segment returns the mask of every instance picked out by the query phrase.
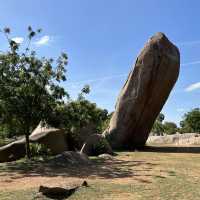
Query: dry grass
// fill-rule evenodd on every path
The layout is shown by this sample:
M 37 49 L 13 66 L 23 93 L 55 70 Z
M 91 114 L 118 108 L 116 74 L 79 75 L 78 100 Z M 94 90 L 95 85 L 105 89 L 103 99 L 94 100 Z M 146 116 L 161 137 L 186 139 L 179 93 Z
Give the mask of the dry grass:
M 78 185 L 84 180 L 88 181 L 90 187 L 79 189 L 75 194 L 68 198 L 71 200 L 98 200 L 103 199 L 108 200 L 112 199 L 129 200 L 200 200 L 200 176 L 199 172 L 200 166 L 200 155 L 195 147 L 195 152 L 190 151 L 187 149 L 181 149 L 180 153 L 176 150 L 171 149 L 169 154 L 166 148 L 156 148 L 157 153 L 150 150 L 143 152 L 120 152 L 119 155 L 112 160 L 105 160 L 93 158 L 93 165 L 78 168 L 67 166 L 62 168 L 50 166 L 43 161 L 36 161 L 28 162 L 24 160 L 16 162 L 4 164 L 0 164 L 0 200 L 8 200 L 15 199 L 17 200 L 46 199 L 42 197 L 36 198 L 37 189 L 40 184 L 57 186 Z

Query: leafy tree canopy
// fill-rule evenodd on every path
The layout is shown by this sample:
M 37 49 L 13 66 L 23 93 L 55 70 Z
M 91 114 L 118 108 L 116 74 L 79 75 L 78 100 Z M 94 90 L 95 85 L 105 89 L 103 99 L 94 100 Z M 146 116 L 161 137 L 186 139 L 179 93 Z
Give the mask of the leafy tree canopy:
M 155 122 L 154 123 L 153 127 L 152 128 L 152 132 L 156 135 L 163 135 L 164 131 L 164 127 L 162 123 L 162 121 L 163 121 L 165 117 L 164 114 L 160 113 L 159 114 L 157 117 Z
M 66 91 L 61 87 L 59 86 L 59 82 L 66 80 L 65 72 L 66 72 L 65 66 L 67 65 L 68 59 L 67 55 L 63 52 L 55 61 L 51 58 L 44 58 L 46 57 L 39 58 L 36 53 L 30 49 L 32 39 L 41 33 L 41 29 L 34 31 L 29 25 L 28 30 L 27 39 L 28 43 L 24 50 L 20 48 L 20 44 L 12 40 L 10 27 L 0 31 L 5 35 L 9 45 L 8 51 L 0 53 L 0 115 L 2 123 L 5 122 L 10 123 L 11 119 L 15 119 L 15 123 L 19 124 L 24 135 L 26 136 L 27 156 L 30 157 L 29 141 L 28 137 L 32 130 L 40 121 L 44 121 L 48 119 L 57 104 L 63 104 L 62 98 L 67 95 Z
M 189 112 L 186 113 L 183 118 L 183 121 L 180 122 L 181 130 L 183 132 L 195 132 L 200 133 L 200 109 L 198 108 L 194 108 L 196 109 L 193 109 Z
M 170 134 L 175 134 L 177 131 L 177 125 L 173 122 L 165 122 L 164 125 L 164 132 L 167 134 L 172 135 Z

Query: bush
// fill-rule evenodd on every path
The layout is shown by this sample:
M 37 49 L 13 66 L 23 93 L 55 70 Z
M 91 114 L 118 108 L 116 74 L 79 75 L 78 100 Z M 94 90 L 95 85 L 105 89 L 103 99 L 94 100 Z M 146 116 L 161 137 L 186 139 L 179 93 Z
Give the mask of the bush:
M 97 144 L 93 145 L 92 150 L 93 154 L 95 155 L 99 155 L 105 153 L 105 150 L 107 147 L 108 146 L 107 141 L 106 141 L 102 139 L 103 140 L 100 140 Z
M 31 143 L 30 146 L 31 152 L 33 157 L 34 156 L 48 156 L 52 155 L 50 149 L 48 149 L 45 145 L 36 143 Z
M 169 135 L 174 134 L 177 132 L 177 125 L 173 122 L 165 122 L 164 125 L 164 132 Z
M 183 133 L 188 132 L 195 132 L 200 133 L 200 109 L 198 108 L 196 108 L 192 110 L 184 115 L 183 121 L 180 122 L 181 130 Z

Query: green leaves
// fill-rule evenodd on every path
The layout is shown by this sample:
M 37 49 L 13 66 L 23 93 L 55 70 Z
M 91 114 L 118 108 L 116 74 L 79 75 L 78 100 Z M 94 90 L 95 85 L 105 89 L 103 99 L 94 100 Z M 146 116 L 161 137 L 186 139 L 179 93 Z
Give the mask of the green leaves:
M 182 120 L 180 124 L 183 132 L 195 132 L 200 133 L 200 109 L 198 108 L 196 108 L 192 110 L 184 115 L 184 119 Z
M 1 105 L 5 105 L 5 108 L 1 115 L 7 122 L 11 119 L 16 119 L 24 131 L 28 127 L 29 132 L 42 120 L 48 120 L 48 117 L 50 117 L 56 105 L 61 103 L 63 97 L 67 94 L 63 87 L 59 86 L 58 82 L 66 80 L 65 75 L 66 70 L 65 67 L 67 64 L 68 54 L 62 53 L 57 60 L 59 62 L 54 62 L 54 58 L 39 58 L 35 51 L 30 51 L 30 54 L 27 53 L 27 49 L 24 53 L 22 50 L 18 51 L 20 46 L 16 42 L 9 38 L 10 29 L 5 27 L 4 31 L 7 35 L 10 48 L 7 52 L 0 54 L 0 99 Z M 30 25 L 28 28 L 28 37 L 29 43 L 32 38 L 36 36 L 36 34 L 41 32 L 41 29 L 34 31 Z

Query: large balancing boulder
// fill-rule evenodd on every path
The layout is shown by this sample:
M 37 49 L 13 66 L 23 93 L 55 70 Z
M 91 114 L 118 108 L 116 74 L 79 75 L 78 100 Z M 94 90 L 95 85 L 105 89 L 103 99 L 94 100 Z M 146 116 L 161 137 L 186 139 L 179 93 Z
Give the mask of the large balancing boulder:
M 119 95 L 116 105 L 115 111 L 112 117 L 108 128 L 104 133 L 104 135 L 113 148 L 129 149 L 144 146 L 154 122 L 166 101 L 179 75 L 180 61 L 180 56 L 178 48 L 171 43 L 163 33 L 156 33 L 146 44 L 137 58 L 134 68 L 131 71 L 126 82 Z

